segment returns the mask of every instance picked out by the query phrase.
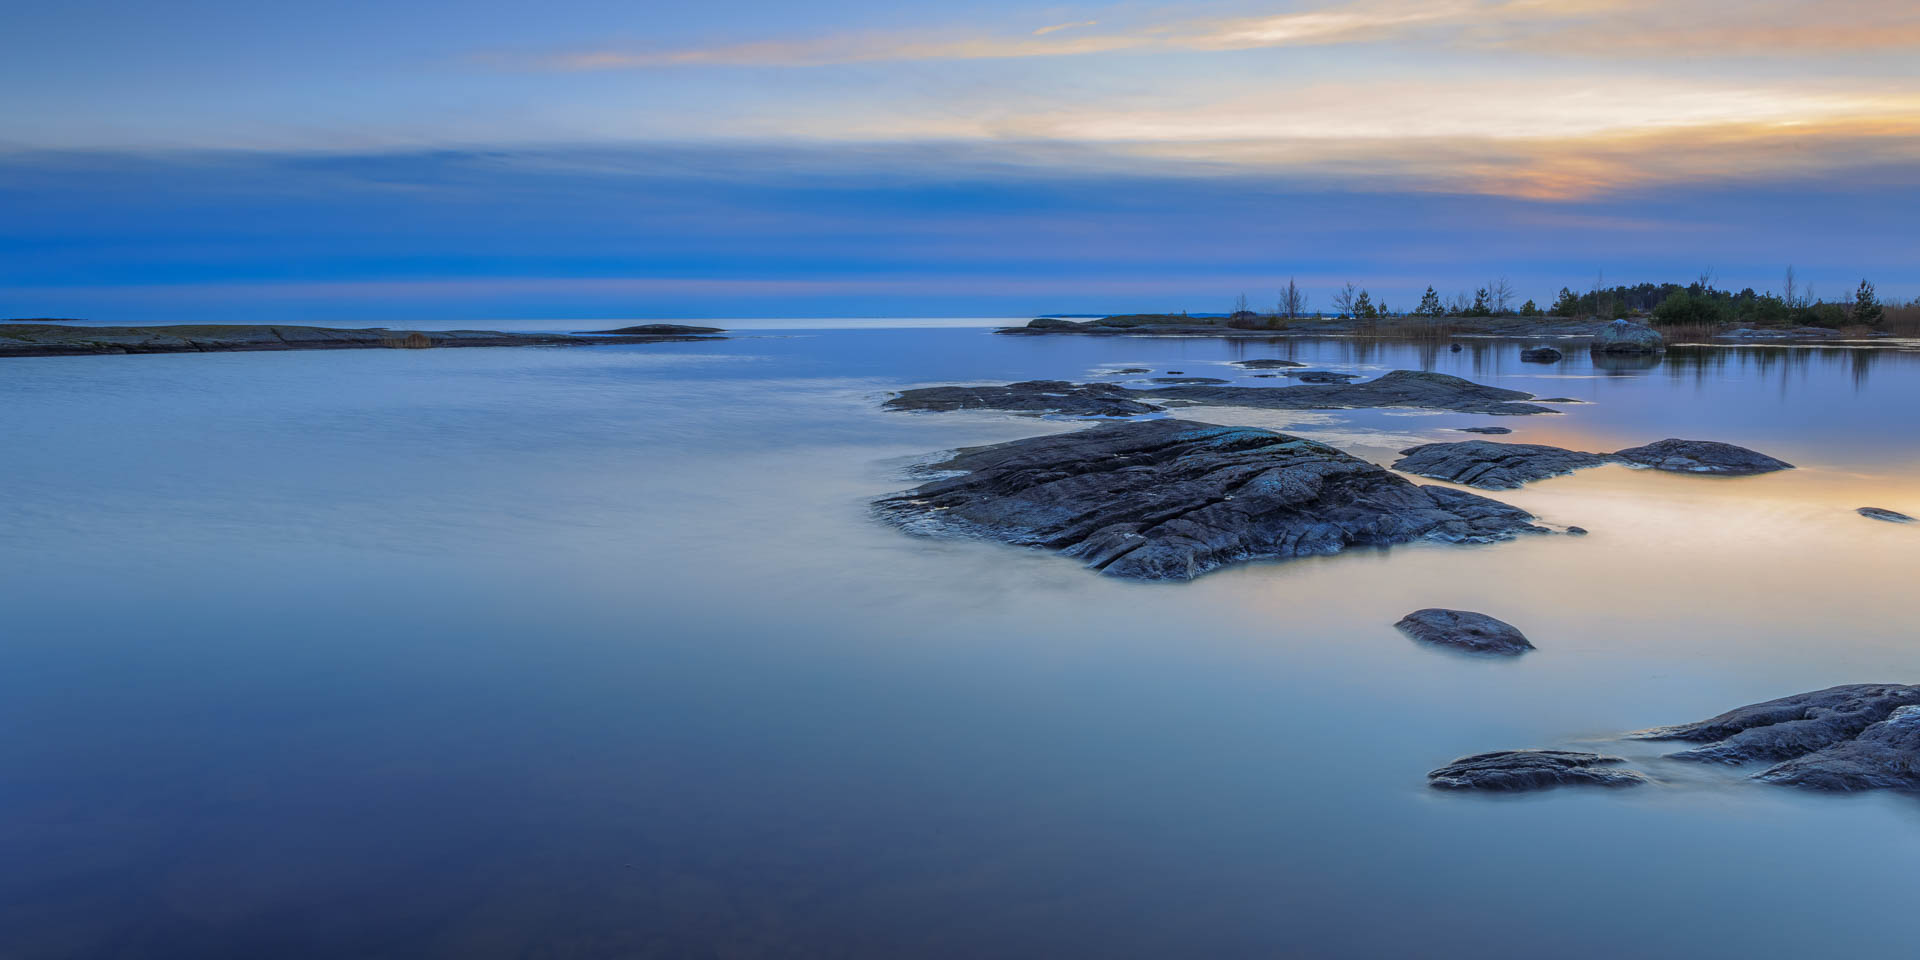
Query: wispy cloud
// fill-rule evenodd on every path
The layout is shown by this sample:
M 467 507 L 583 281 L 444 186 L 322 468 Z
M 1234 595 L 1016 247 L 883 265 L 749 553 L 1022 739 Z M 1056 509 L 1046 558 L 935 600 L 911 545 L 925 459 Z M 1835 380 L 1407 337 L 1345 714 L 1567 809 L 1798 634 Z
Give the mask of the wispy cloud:
M 587 49 L 539 59 L 536 66 L 562 70 L 636 69 L 694 65 L 807 66 L 884 61 L 956 60 L 1072 56 L 1125 51 L 1221 51 L 1336 44 L 1389 44 L 1416 37 L 1451 47 L 1536 50 L 1570 56 L 1686 53 L 1706 57 L 1775 53 L 1796 55 L 1819 52 L 1920 50 L 1920 9 L 1905 0 L 1764 0 L 1735 9 L 1702 0 L 1359 0 L 1261 16 L 1163 21 L 1099 30 L 1099 19 L 1056 24 L 1023 33 L 972 33 L 949 27 L 928 31 L 853 33 L 692 48 L 651 50 Z

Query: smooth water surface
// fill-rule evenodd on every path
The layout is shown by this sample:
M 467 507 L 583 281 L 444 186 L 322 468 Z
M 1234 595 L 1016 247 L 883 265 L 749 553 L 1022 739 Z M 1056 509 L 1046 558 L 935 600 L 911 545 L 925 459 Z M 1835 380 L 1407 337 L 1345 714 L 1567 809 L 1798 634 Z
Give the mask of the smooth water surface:
M 1920 681 L 1913 611 L 1920 530 L 1856 517 L 1867 504 L 1920 514 L 1920 353 L 1886 349 L 1681 348 L 1650 369 L 1595 370 L 1580 350 L 1555 367 L 1519 363 L 1516 344 L 1474 340 L 1460 353 L 1341 340 L 1287 342 L 995 336 L 980 329 L 784 329 L 715 342 L 622 347 L 49 358 L 0 363 L 0 610 L 0 957 L 1155 956 L 1703 957 L 1904 955 L 1912 950 L 1920 799 L 1891 795 L 1830 797 L 1741 782 L 1742 772 L 1645 761 L 1659 787 L 1492 798 L 1430 792 L 1424 772 L 1466 752 L 1558 745 L 1657 756 L 1614 735 L 1840 682 Z M 1080 428 L 1076 422 L 983 414 L 882 413 L 885 392 L 913 384 L 1094 376 L 1127 365 L 1236 377 L 1229 360 L 1275 354 L 1360 373 L 1423 367 L 1583 402 L 1553 417 L 1493 418 L 1411 411 L 1180 410 L 1181 417 L 1284 428 L 1383 462 L 1410 443 L 1469 437 L 1448 428 L 1498 422 L 1524 440 L 1603 450 L 1674 436 L 1739 442 L 1800 465 L 1788 473 L 1727 480 L 1604 467 L 1498 496 L 1590 533 L 1478 547 L 1418 546 L 1224 570 L 1189 584 L 1118 583 L 1036 550 L 909 537 L 869 519 L 866 506 L 936 450 Z M 1430 604 L 1478 609 L 1520 625 L 1540 649 L 1508 663 L 1415 647 L 1390 624 Z

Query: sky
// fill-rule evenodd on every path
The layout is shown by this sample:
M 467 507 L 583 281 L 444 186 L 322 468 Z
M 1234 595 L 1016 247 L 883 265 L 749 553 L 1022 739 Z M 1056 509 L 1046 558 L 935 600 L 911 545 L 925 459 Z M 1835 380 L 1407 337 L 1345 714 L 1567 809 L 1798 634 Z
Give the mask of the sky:
M 1723 287 L 1778 288 L 1789 264 L 1822 295 L 1839 297 L 1870 277 L 1884 296 L 1920 297 L 1920 5 L 1884 0 L 1705 2 L 1698 0 L 1395 0 L 1112 4 L 831 2 L 341 2 L 325 5 L 197 0 L 138 5 L 72 0 L 10 9 L 0 36 L 0 316 L 76 316 L 107 322 L 585 317 L 984 316 L 1228 308 L 1240 293 L 1260 305 L 1296 277 L 1322 307 L 1349 280 L 1407 307 L 1429 283 L 1448 295 L 1502 277 L 1544 303 L 1562 286 L 1713 277 Z

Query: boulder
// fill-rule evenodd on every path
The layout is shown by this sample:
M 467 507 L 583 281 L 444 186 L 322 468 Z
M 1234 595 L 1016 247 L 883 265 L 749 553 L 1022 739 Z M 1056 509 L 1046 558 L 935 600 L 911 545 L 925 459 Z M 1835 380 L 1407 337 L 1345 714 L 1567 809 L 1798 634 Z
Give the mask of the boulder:
M 1523 362 L 1550 363 L 1558 362 L 1565 355 L 1559 350 L 1549 345 L 1538 345 L 1522 351 L 1520 358 Z
M 1506 622 L 1476 612 L 1438 608 L 1426 608 L 1408 614 L 1395 624 L 1396 628 L 1416 640 L 1472 652 L 1514 656 L 1535 648 L 1519 630 Z
M 1614 766 L 1625 762 L 1624 758 L 1591 753 L 1553 750 L 1519 750 L 1488 753 L 1461 758 L 1428 774 L 1430 786 L 1441 789 L 1466 789 L 1514 792 L 1535 790 L 1566 785 L 1587 785 L 1611 787 L 1635 786 L 1648 782 L 1645 776 L 1635 771 Z
M 1350 547 L 1425 541 L 1482 544 L 1545 531 L 1524 511 L 1465 491 L 1416 485 L 1376 465 L 1317 442 L 1255 428 L 1162 419 L 1127 422 L 959 451 L 949 460 L 926 468 L 944 476 L 874 503 L 877 516 L 915 534 L 979 537 L 1056 551 L 1111 577 L 1186 581 L 1229 563 L 1334 554 Z
M 1516 489 L 1532 481 L 1565 474 L 1610 462 L 1606 455 L 1587 453 L 1543 445 L 1471 440 L 1420 445 L 1401 450 L 1402 458 L 1392 464 L 1393 469 L 1421 476 L 1488 489 Z
M 1590 350 L 1595 353 L 1650 354 L 1664 349 L 1664 339 L 1660 333 L 1645 325 L 1626 320 L 1614 320 L 1594 334 Z
M 1731 476 L 1748 475 L 1793 469 L 1792 464 L 1745 448 L 1721 442 L 1675 439 L 1666 439 L 1645 445 L 1613 452 L 1612 458 L 1634 465 L 1669 471 Z

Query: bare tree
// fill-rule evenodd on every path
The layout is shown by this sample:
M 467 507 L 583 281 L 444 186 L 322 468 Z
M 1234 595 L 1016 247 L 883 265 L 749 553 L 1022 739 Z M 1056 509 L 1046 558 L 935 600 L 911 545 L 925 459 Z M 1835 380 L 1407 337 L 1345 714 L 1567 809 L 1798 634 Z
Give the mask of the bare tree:
M 1347 282 L 1333 297 L 1332 302 L 1337 315 L 1346 316 L 1356 316 L 1356 304 L 1361 292 L 1353 282 Z
M 1611 290 L 1605 287 L 1604 271 L 1597 271 L 1591 292 L 1595 308 L 1595 314 L 1602 318 L 1611 318 L 1613 314 L 1613 299 Z
M 1446 305 L 1446 312 L 1450 315 L 1465 315 L 1470 309 L 1473 302 L 1473 295 L 1467 291 L 1460 291 L 1448 298 Z
M 1506 315 L 1512 313 L 1512 306 L 1516 296 L 1516 292 L 1507 277 L 1503 276 L 1489 285 L 1490 295 L 1490 304 L 1494 313 L 1500 315 Z
M 1783 303 L 1790 309 L 1797 309 L 1803 305 L 1797 298 L 1799 294 L 1797 288 L 1795 267 L 1788 265 L 1785 271 Z
M 1232 312 L 1232 316 L 1237 316 L 1250 312 L 1248 297 L 1243 293 L 1237 297 Z
M 1281 291 L 1277 314 L 1285 319 L 1297 319 L 1306 313 L 1308 298 L 1304 291 L 1298 286 L 1294 279 L 1290 277 L 1289 282 Z

